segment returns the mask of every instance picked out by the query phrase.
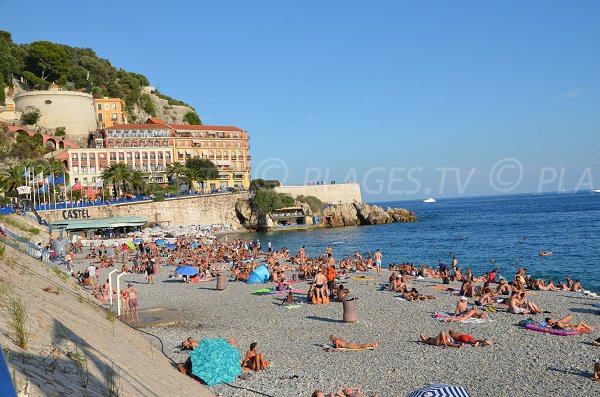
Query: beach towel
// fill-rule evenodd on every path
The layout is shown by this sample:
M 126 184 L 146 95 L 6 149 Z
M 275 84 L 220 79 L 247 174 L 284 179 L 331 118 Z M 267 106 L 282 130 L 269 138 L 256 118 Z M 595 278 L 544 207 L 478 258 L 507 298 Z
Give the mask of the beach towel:
M 493 320 L 488 317 L 486 318 L 471 318 L 461 321 L 461 323 L 470 324 L 479 324 L 488 322 L 492 322 Z M 447 318 L 452 318 L 456 316 L 443 312 L 437 312 L 432 316 L 437 320 L 439 321 L 443 321 Z
M 334 352 L 353 351 L 354 351 L 374 350 L 374 348 L 372 347 L 360 348 L 356 349 L 346 348 L 337 348 L 331 345 L 325 344 L 324 343 L 323 348 L 328 352 Z
M 272 289 L 270 288 L 262 288 L 264 289 L 259 289 L 253 292 L 257 294 L 262 294 L 271 293 L 272 291 Z
M 580 331 L 555 329 L 548 326 L 545 322 L 539 323 L 532 322 L 525 325 L 524 327 L 529 330 L 557 335 L 562 336 L 567 336 L 576 335 L 580 333 Z
M 400 296 L 398 296 L 396 297 L 394 298 L 400 301 L 408 301 L 408 300 Z
M 352 277 L 352 280 L 367 280 L 369 281 L 376 280 L 376 278 L 370 277 L 366 277 L 362 276 L 364 277 Z
M 290 305 L 283 305 L 288 309 L 296 309 L 301 307 L 303 305 L 297 304 L 292 304 Z

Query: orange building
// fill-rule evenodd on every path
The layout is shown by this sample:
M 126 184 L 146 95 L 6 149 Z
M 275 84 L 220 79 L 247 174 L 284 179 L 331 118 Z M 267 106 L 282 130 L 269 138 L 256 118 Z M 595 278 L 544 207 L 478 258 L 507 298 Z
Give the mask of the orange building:
M 94 106 L 98 128 L 99 129 L 109 128 L 117 124 L 126 124 L 127 120 L 124 102 L 119 98 L 112 98 L 104 97 L 94 99 Z

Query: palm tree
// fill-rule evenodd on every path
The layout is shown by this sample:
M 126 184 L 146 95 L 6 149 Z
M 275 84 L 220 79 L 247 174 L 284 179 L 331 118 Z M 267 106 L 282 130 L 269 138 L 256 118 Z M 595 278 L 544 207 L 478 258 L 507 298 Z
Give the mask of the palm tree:
M 191 193 L 193 187 L 193 183 L 198 180 L 199 180 L 200 176 L 197 170 L 195 169 L 190 168 L 186 168 L 183 174 L 184 177 L 188 184 L 188 192 Z
M 131 174 L 130 180 L 130 184 L 133 190 L 137 195 L 141 192 L 145 191 L 147 183 L 147 179 L 142 172 L 137 170 L 133 170 Z
M 6 168 L 1 171 L 0 176 L 0 188 L 6 195 L 10 195 L 17 192 L 17 187 L 24 185 L 25 181 L 24 176 L 25 171 L 25 167 L 21 164 L 17 164 Z
M 63 162 L 59 160 L 54 158 L 49 158 L 51 159 L 44 160 L 38 163 L 42 166 L 44 175 L 53 175 L 53 177 L 59 177 L 64 174 L 66 179 L 68 179 L 68 172 Z M 67 180 L 65 180 L 66 185 Z
M 178 195 L 180 191 L 179 186 L 179 176 L 185 173 L 187 168 L 186 168 L 185 164 L 184 164 L 180 162 L 172 162 L 174 163 L 170 163 L 167 167 L 167 173 L 169 177 L 175 176 L 175 180 L 177 191 Z
M 127 190 L 127 182 L 131 180 L 132 175 L 133 171 L 134 171 L 132 167 L 123 163 L 113 163 L 107 168 L 102 173 L 102 180 L 106 183 L 113 185 L 113 191 L 118 197 Z

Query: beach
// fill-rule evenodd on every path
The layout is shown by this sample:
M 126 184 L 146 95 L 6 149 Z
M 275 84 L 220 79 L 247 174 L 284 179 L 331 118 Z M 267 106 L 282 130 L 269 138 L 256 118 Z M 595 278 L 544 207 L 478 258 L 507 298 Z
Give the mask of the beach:
M 559 336 L 527 330 L 517 324 L 528 316 L 540 322 L 547 316 L 557 319 L 571 312 L 575 319 L 597 327 L 599 323 L 593 303 L 600 303 L 600 299 L 587 297 L 575 292 L 535 291 L 528 298 L 552 314 L 525 316 L 502 312 L 490 313 L 491 322 L 479 324 L 445 324 L 432 318 L 432 314 L 439 311 L 452 312 L 460 297 L 427 286 L 441 284 L 439 279 L 416 280 L 409 283 L 423 293 L 435 296 L 434 300 L 410 302 L 396 300 L 397 293 L 378 291 L 378 284 L 387 282 L 390 272 L 385 269 L 379 278 L 374 271 L 363 275 L 374 280 L 341 280 L 357 299 L 359 321 L 355 323 L 342 323 L 342 304 L 336 301 L 326 305 L 306 304 L 306 294 L 296 294 L 301 306 L 292 310 L 280 304 L 285 295 L 257 295 L 252 292 L 274 284 L 247 284 L 243 282 L 230 282 L 222 292 L 215 289 L 216 281 L 189 284 L 167 278 L 172 268 L 164 266 L 156 278 L 156 284 L 147 286 L 144 274 L 127 274 L 122 281 L 132 283 L 139 292 L 140 309 L 160 307 L 176 310 L 189 321 L 186 326 L 143 329 L 161 338 L 164 345 L 165 354 L 178 362 L 184 362 L 189 353 L 179 349 L 182 340 L 190 336 L 196 338 L 235 337 L 242 356 L 252 342 L 258 342 L 258 348 L 270 362 L 269 369 L 256 373 L 252 380 L 236 380 L 232 385 L 258 391 L 273 396 L 308 396 L 315 390 L 336 391 L 343 385 L 361 386 L 368 395 L 377 393 L 381 396 L 403 396 L 428 384 L 440 382 L 466 387 L 473 396 L 587 396 L 596 394 L 600 385 L 590 380 L 594 361 L 600 358 L 600 349 L 590 343 L 598 336 L 597 328 L 591 333 L 572 336 Z M 470 334 L 477 339 L 493 339 L 493 345 L 488 347 L 467 347 L 458 349 L 429 346 L 419 342 L 419 333 L 434 337 L 441 331 L 451 329 Z M 377 341 L 380 345 L 378 349 L 363 351 L 327 352 L 322 346 L 331 334 L 358 343 Z M 212 388 L 215 394 L 225 396 L 256 396 L 253 392 L 219 384 Z M 310 284 L 303 281 L 293 284 L 294 288 L 306 290 Z M 158 341 L 149 337 L 156 346 Z M 105 278 L 105 268 L 100 275 Z

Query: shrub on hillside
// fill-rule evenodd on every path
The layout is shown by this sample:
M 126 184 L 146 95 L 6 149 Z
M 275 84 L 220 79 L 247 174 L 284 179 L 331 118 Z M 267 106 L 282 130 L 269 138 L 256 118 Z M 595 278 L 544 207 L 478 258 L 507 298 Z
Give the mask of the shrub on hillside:
M 21 117 L 21 122 L 26 125 L 34 125 L 38 123 L 40 116 L 41 118 L 41 113 L 39 109 L 35 107 L 31 106 L 28 106 L 23 113 Z

